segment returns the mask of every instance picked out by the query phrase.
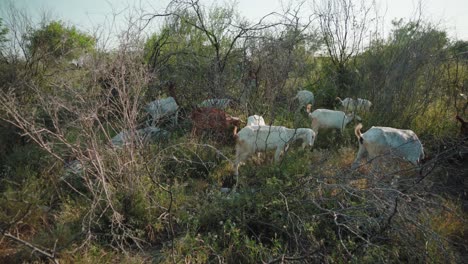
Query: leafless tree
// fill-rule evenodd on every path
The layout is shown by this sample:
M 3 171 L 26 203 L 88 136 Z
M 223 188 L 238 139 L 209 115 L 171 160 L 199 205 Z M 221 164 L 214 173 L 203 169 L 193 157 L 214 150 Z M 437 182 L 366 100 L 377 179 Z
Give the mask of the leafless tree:
M 205 69 L 199 74 L 204 76 L 202 81 L 205 85 L 201 87 L 193 87 L 199 84 L 183 83 L 181 87 L 191 86 L 195 89 L 191 101 L 202 93 L 207 97 L 236 97 L 236 95 L 228 94 L 227 90 L 236 91 L 242 78 L 236 74 L 239 54 L 243 52 L 241 42 L 253 32 L 257 32 L 275 26 L 277 23 L 267 23 L 263 21 L 272 14 L 266 15 L 256 23 L 250 23 L 241 19 L 235 10 L 235 5 L 206 7 L 198 1 L 172 1 L 164 14 L 148 14 L 142 17 L 148 22 L 162 17 L 166 19 L 167 31 L 161 32 L 154 44 L 150 59 L 154 70 L 160 72 L 166 70 L 160 66 L 168 67 L 163 63 L 172 57 L 189 58 L 195 65 L 180 66 L 190 69 L 189 75 L 200 69 Z M 181 42 L 186 42 L 188 38 L 199 39 L 201 35 L 205 41 L 201 43 L 192 43 L 184 49 L 167 54 L 161 54 L 161 48 L 170 44 L 168 34 L 178 34 L 175 32 L 183 23 L 195 29 L 196 34 L 189 36 L 182 36 Z M 172 73 L 165 78 L 180 79 L 188 79 L 184 76 L 174 76 L 174 69 L 169 69 Z M 158 64 L 160 68 L 154 67 Z
M 305 77 L 314 63 L 314 52 L 318 49 L 319 39 L 315 29 L 312 25 L 313 19 L 310 17 L 303 18 L 300 13 L 304 3 L 300 3 L 295 6 L 289 6 L 281 13 L 276 13 L 272 14 L 278 19 L 278 24 L 274 27 L 258 32 L 252 32 L 245 39 L 246 59 L 249 70 L 247 78 L 248 82 L 243 92 L 243 96 L 248 98 L 249 106 L 248 112 L 251 113 L 259 112 L 268 113 L 268 118 L 272 123 L 275 118 L 277 107 L 289 107 L 290 100 L 300 88 L 304 87 L 307 81 Z
M 363 1 L 341 0 L 333 0 L 331 1 L 320 1 L 314 5 L 314 9 L 317 14 L 321 33 L 324 41 L 327 54 L 333 65 L 336 72 L 336 78 L 335 82 L 340 92 L 346 94 L 354 92 L 352 81 L 350 75 L 354 68 L 350 64 L 358 54 L 364 50 L 364 45 L 369 37 L 365 34 L 371 26 L 373 20 L 370 16 L 372 8 L 372 5 L 367 4 Z
M 89 209 L 82 222 L 83 226 L 84 243 L 92 241 L 97 237 L 94 229 L 102 224 L 102 218 L 107 218 L 110 226 L 109 240 L 113 246 L 125 251 L 128 243 L 141 246 L 142 241 L 128 222 L 124 208 L 118 205 L 126 202 L 118 199 L 122 195 L 132 197 L 142 186 L 140 175 L 147 170 L 140 161 L 142 142 L 138 142 L 136 134 L 144 103 L 144 93 L 150 78 L 145 66 L 141 63 L 142 57 L 140 31 L 132 27 L 122 33 L 117 51 L 110 55 L 96 54 L 87 69 L 81 70 L 75 75 L 68 69 L 53 69 L 54 74 L 48 77 L 47 85 L 32 77 L 13 83 L 2 91 L 0 97 L 1 118 L 19 128 L 23 134 L 53 156 L 66 172 L 68 164 L 78 165 L 78 172 L 72 177 L 64 176 L 53 181 L 61 181 L 78 195 L 89 202 Z M 111 147 L 110 140 L 112 135 L 121 131 L 127 131 L 132 139 L 124 151 Z M 35 96 L 31 99 L 21 93 L 25 88 Z M 100 77 L 105 79 L 110 88 L 107 92 L 102 85 Z M 77 187 L 74 183 L 78 180 L 85 186 L 84 190 Z M 48 121 L 38 118 L 38 112 Z M 29 69 L 19 70 L 21 72 Z

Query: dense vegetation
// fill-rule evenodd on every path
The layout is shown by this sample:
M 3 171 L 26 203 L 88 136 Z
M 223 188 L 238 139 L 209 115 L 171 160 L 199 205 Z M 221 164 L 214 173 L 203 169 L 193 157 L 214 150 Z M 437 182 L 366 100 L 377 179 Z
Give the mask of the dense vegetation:
M 196 1 L 172 1 L 164 14 L 148 14 L 131 18 L 129 28 L 117 37 L 113 49 L 104 45 L 109 38 L 89 34 L 58 20 L 47 19 L 36 25 L 23 13 L 11 6 L 7 17 L 0 19 L 0 163 L 0 262 L 11 263 L 33 262 L 90 263 L 213 263 L 399 263 L 467 263 L 467 144 L 454 117 L 458 114 L 466 120 L 467 99 L 459 95 L 468 93 L 468 42 L 448 38 L 445 31 L 425 21 L 395 21 L 388 37 L 373 29 L 369 9 L 352 5 L 350 1 L 334 1 L 315 7 L 315 13 L 306 21 L 300 18 L 301 6 L 292 6 L 282 14 L 272 14 L 257 23 L 242 20 L 233 5 L 208 8 Z M 226 111 L 245 120 L 249 115 L 261 114 L 268 123 L 294 128 L 311 126 L 305 111 L 296 111 L 296 104 L 292 99 L 299 89 L 311 90 L 316 96 L 315 108 L 336 108 L 336 96 L 370 99 L 373 103 L 372 112 L 362 115 L 364 127 L 383 126 L 412 129 L 422 141 L 428 158 L 419 169 L 398 159 L 384 158 L 355 170 L 350 169 L 358 148 L 352 124 L 342 133 L 330 130 L 321 131 L 312 150 L 292 146 L 279 164 L 273 164 L 271 154 L 251 158 L 241 169 L 236 192 L 222 192 L 222 187 L 232 187 L 235 180 L 233 176 L 234 142 L 221 142 L 208 133 L 195 137 L 190 136 L 190 111 L 205 98 L 232 98 L 236 104 Z M 133 141 L 122 148 L 111 148 L 110 139 L 121 131 L 134 131 L 147 125 L 144 107 L 150 100 L 174 96 L 181 107 L 180 123 L 162 122 L 159 126 L 170 131 L 170 136 L 150 144 Z M 144 36 L 147 23 L 162 25 L 148 37 Z M 71 65 L 70 60 L 83 58 L 84 66 Z

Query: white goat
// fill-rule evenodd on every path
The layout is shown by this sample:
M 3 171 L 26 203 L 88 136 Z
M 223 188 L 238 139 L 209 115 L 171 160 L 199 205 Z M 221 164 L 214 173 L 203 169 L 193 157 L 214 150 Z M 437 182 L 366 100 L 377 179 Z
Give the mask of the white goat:
M 90 64 L 92 58 L 91 57 L 89 54 L 86 53 L 80 56 L 76 59 L 72 59 L 69 63 L 77 68 L 82 68 L 87 65 Z
M 82 68 L 84 65 L 83 59 L 82 61 L 79 57 L 79 59 L 74 59 L 70 61 L 70 64 L 76 67 L 77 68 Z
M 145 106 L 145 110 L 151 115 L 152 119 L 151 127 L 152 126 L 153 126 L 162 119 L 169 116 L 173 115 L 173 123 L 177 125 L 178 114 L 178 110 L 179 108 L 174 98 L 172 97 L 167 97 L 167 98 L 156 100 L 151 102 Z
M 417 165 L 424 157 L 424 152 L 422 144 L 415 133 L 410 130 L 405 130 L 388 127 L 371 127 L 369 130 L 362 134 L 361 132 L 362 124 L 358 124 L 354 130 L 359 142 L 359 150 L 356 158 L 352 165 L 352 170 L 358 167 L 361 159 L 367 156 L 368 159 L 372 159 L 380 155 L 392 154 L 405 159 L 415 165 Z
M 208 107 L 217 108 L 223 110 L 224 110 L 228 107 L 232 100 L 230 99 L 218 99 L 212 98 L 214 99 L 207 99 L 198 105 L 198 107 Z
M 257 115 L 253 115 L 248 117 L 246 126 L 264 126 L 266 125 L 264 120 L 262 116 Z
M 307 111 L 312 122 L 311 126 L 317 135 L 320 128 L 332 128 L 339 129 L 342 133 L 347 124 L 351 122 L 355 117 L 359 120 L 362 118 L 354 114 L 348 114 L 348 115 L 341 111 L 330 110 L 326 109 L 317 109 L 310 113 L 311 109 L 311 105 L 307 105 Z
M 80 177 L 83 175 L 83 165 L 80 161 L 76 160 L 71 160 L 73 161 L 65 162 L 64 167 L 64 173 L 61 177 L 60 179 L 63 180 L 67 180 L 71 178 L 75 178 Z
M 360 112 L 367 112 L 369 111 L 372 104 L 369 100 L 360 98 L 357 98 L 357 100 L 355 100 L 351 98 L 346 98 L 342 101 L 340 97 L 335 98 L 340 101 L 340 102 L 344 111 L 355 112 L 355 111 Z
M 297 94 L 293 99 L 294 100 L 298 100 L 298 111 L 304 107 L 309 104 L 313 105 L 314 103 L 314 95 L 312 92 L 305 90 L 299 90 Z
M 308 146 L 312 147 L 315 139 L 315 134 L 311 129 L 307 128 L 290 129 L 282 126 L 245 126 L 236 136 L 236 152 L 235 171 L 235 175 L 238 176 L 239 172 L 238 173 L 239 164 L 244 161 L 256 152 L 266 152 L 267 150 L 276 149 L 275 156 L 275 162 L 279 161 L 281 155 L 289 146 L 289 144 L 299 139 L 302 139 L 302 148 Z
M 165 130 L 155 127 L 150 126 L 136 131 L 135 140 L 139 141 L 143 144 L 147 144 L 168 136 L 169 132 Z M 115 147 L 120 148 L 125 145 L 130 144 L 131 140 L 131 134 L 127 131 L 123 131 L 118 134 L 111 139 L 111 144 Z

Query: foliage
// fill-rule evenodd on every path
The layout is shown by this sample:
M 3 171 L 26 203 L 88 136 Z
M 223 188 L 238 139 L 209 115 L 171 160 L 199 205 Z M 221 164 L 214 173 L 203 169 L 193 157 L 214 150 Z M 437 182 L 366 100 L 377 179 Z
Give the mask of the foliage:
M 95 64 L 80 68 L 64 67 L 64 60 L 86 51 L 93 52 L 96 39 L 58 21 L 45 24 L 25 35 L 28 54 L 2 64 L 12 75 L 1 75 L 0 112 L 1 123 L 0 188 L 0 262 L 38 262 L 103 263 L 114 262 L 137 263 L 213 263 L 367 263 L 410 262 L 453 263 L 462 262 L 466 249 L 466 156 L 466 140 L 459 137 L 459 125 L 453 118 L 455 114 L 464 115 L 467 76 L 466 42 L 450 40 L 444 31 L 428 23 L 397 21 L 389 38 L 376 38 L 365 48 L 359 34 L 368 32 L 367 18 L 356 13 L 348 17 L 348 25 L 336 18 L 358 10 L 336 5 L 338 12 L 307 21 L 299 17 L 301 6 L 292 6 L 281 15 L 271 15 L 277 22 L 248 23 L 239 18 L 234 6 L 206 8 L 198 1 L 173 1 L 161 17 L 165 18 L 162 28 L 143 41 L 132 25 L 114 50 L 94 52 Z M 205 97 L 230 97 L 235 103 L 225 111 L 243 119 L 252 114 L 261 114 L 269 124 L 291 127 L 310 127 L 308 116 L 292 99 L 298 89 L 312 90 L 317 98 L 315 107 L 333 108 L 336 95 L 370 99 L 374 105 L 370 112 L 361 114 L 365 128 L 374 125 L 408 128 L 417 131 L 429 160 L 417 169 L 404 161 L 385 156 L 368 162 L 355 170 L 350 169 L 359 145 L 351 125 L 341 133 L 331 130 L 320 131 L 313 148 L 302 150 L 299 143 L 291 144 L 279 163 L 272 162 L 273 152 L 254 155 L 241 166 L 239 179 L 233 176 L 234 140 L 220 143 L 209 135 L 195 136 L 190 134 L 190 111 Z M 180 107 L 179 124 L 158 124 L 171 135 L 146 145 L 137 137 L 137 130 L 147 126 L 145 106 L 150 98 L 174 95 Z M 113 147 L 111 138 L 121 132 L 129 133 L 129 145 Z M 342 37 L 340 29 L 353 30 L 351 42 L 331 42 Z M 317 55 L 318 50 L 327 50 L 328 55 Z M 332 1 L 331 4 L 346 4 L 350 1 Z M 30 73 L 38 64 L 44 68 Z
M 413 119 L 427 111 L 429 105 L 439 99 L 444 93 L 446 81 L 441 74 L 434 70 L 443 67 L 447 58 L 446 52 L 447 38 L 445 33 L 434 28 L 430 25 L 412 22 L 404 23 L 400 21 L 393 23 L 395 27 L 389 40 L 375 42 L 368 50 L 359 57 L 359 65 L 360 81 L 356 84 L 362 88 L 361 93 L 367 96 L 374 104 L 379 106 L 374 109 L 375 116 L 371 123 L 377 122 L 384 123 L 390 126 L 407 127 Z
M 89 52 L 94 50 L 95 43 L 95 39 L 87 34 L 79 31 L 74 26 L 68 27 L 61 21 L 53 21 L 43 25 L 38 29 L 30 29 L 27 35 L 23 37 L 29 42 L 27 47 L 28 53 L 27 55 L 33 57 L 37 56 L 41 57 L 43 56 L 58 59 L 63 57 L 67 58 L 71 58 L 85 52 Z
M 205 98 L 212 94 L 223 96 L 227 93 L 227 88 L 233 86 L 237 80 L 231 75 L 232 69 L 227 69 L 236 66 L 231 64 L 235 59 L 232 54 L 236 51 L 234 45 L 238 37 L 227 30 L 232 28 L 230 22 L 235 16 L 233 9 L 229 7 L 215 7 L 206 12 L 194 4 L 188 4 L 177 7 L 173 11 L 175 15 L 166 22 L 160 32 L 152 35 L 145 44 L 145 59 L 155 73 L 157 72 L 161 83 L 171 82 L 176 84 L 177 93 L 181 102 L 188 102 L 195 98 Z
M 466 61 L 468 60 L 468 41 L 459 40 L 457 41 L 451 45 L 450 49 L 454 56 L 458 57 Z
M 3 21 L 1 17 L 0 20 L 0 54 L 2 58 L 4 55 L 4 51 L 6 44 L 8 40 L 6 36 L 7 36 L 8 32 L 8 28 L 5 27 Z

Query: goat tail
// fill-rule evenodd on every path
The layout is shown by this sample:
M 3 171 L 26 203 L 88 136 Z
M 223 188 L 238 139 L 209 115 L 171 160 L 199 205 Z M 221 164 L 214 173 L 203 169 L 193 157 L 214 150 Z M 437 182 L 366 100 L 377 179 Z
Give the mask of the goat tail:
M 342 99 L 340 97 L 336 97 L 335 100 L 339 100 L 342 104 L 343 103 Z
M 234 126 L 233 137 L 236 141 L 239 137 L 238 134 L 238 127 L 236 126 Z
M 361 130 L 362 126 L 362 123 L 359 123 L 355 128 L 355 134 L 361 144 L 363 143 L 362 140 L 363 142 Z
M 463 123 L 461 124 L 467 123 L 458 115 L 457 114 L 455 118 L 460 122 Z

